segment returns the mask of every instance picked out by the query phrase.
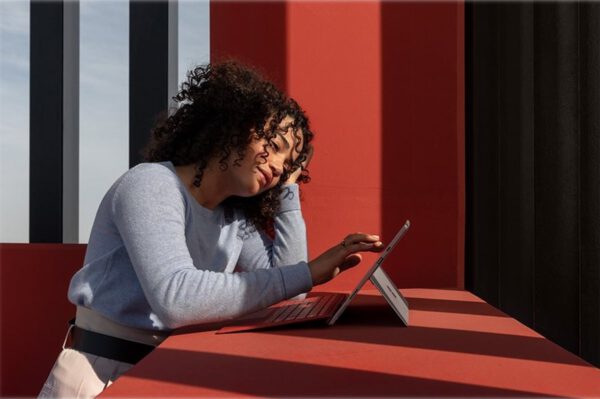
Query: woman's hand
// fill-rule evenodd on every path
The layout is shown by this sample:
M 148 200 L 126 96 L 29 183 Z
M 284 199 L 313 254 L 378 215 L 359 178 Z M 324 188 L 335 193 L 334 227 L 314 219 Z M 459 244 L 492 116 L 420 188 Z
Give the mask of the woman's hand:
M 384 247 L 378 236 L 360 233 L 357 233 L 349 235 L 339 244 L 331 248 L 313 260 L 309 262 L 309 267 L 312 277 L 313 285 L 318 285 L 327 282 L 336 276 L 342 271 L 355 266 L 359 264 L 363 257 L 357 252 L 380 252 Z
M 308 148 L 306 160 L 302 163 L 300 167 L 293 171 L 286 182 L 286 184 L 291 184 L 295 183 L 302 172 L 302 170 L 306 169 L 312 158 L 314 152 L 314 148 L 312 145 Z

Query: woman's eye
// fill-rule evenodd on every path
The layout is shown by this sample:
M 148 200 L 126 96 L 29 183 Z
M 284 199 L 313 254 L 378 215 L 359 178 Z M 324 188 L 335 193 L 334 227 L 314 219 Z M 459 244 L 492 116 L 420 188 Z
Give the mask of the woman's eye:
M 276 144 L 278 143 L 272 142 L 271 145 L 275 150 L 275 151 L 279 151 L 280 147 Z

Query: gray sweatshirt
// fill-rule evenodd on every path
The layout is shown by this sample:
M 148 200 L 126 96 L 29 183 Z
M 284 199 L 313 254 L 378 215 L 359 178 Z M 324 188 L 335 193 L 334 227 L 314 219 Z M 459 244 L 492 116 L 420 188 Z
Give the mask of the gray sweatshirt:
M 125 172 L 110 188 L 102 200 L 93 225 L 83 266 L 71 279 L 68 297 L 73 304 L 94 310 L 114 321 L 127 326 L 151 330 L 169 330 L 188 325 L 228 320 L 309 291 L 313 285 L 307 262 L 306 231 L 300 208 L 298 185 L 285 185 L 281 198 L 281 207 L 275 218 L 275 240 L 248 225 L 241 211 L 236 211 L 233 217 L 227 217 L 221 205 L 212 210 L 202 207 L 189 192 L 176 173 L 172 162 L 142 163 Z

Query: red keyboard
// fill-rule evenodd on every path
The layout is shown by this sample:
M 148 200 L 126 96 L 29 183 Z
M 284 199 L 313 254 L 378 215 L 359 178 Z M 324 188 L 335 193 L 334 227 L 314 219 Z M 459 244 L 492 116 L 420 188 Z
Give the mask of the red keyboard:
M 346 295 L 334 295 L 326 295 L 315 297 L 310 297 L 305 299 L 301 302 L 289 304 L 275 308 L 269 318 L 264 321 L 267 323 L 278 323 L 284 321 L 290 321 L 302 319 L 317 319 L 328 315 L 332 308 L 341 303 L 340 298 L 343 300 Z
M 314 320 L 331 318 L 347 295 L 343 294 L 322 293 L 315 296 L 308 297 L 303 300 L 290 300 L 281 302 L 268 308 L 243 317 L 235 321 L 234 324 L 222 328 L 216 333 L 225 333 L 268 328 L 268 327 Z

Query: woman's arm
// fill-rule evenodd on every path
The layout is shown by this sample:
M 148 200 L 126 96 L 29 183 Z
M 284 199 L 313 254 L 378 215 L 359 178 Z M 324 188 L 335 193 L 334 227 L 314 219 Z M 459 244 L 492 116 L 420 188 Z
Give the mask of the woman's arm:
M 186 244 L 185 231 L 185 198 L 171 179 L 148 167 L 127 176 L 117 188 L 112 206 L 113 217 L 123 241 L 140 285 L 151 308 L 168 328 L 175 328 L 187 325 L 226 320 L 269 306 L 274 303 L 297 295 L 312 288 L 311 275 L 306 262 L 283 267 L 256 270 L 242 273 L 225 273 L 196 269 Z
M 275 235 L 273 239 L 261 230 L 251 229 L 249 234 L 244 240 L 236 270 L 240 272 L 269 268 L 308 262 L 306 230 L 300 207 L 299 188 L 297 184 L 288 184 L 283 186 L 283 191 L 280 198 L 281 206 L 274 220 L 274 231 Z

